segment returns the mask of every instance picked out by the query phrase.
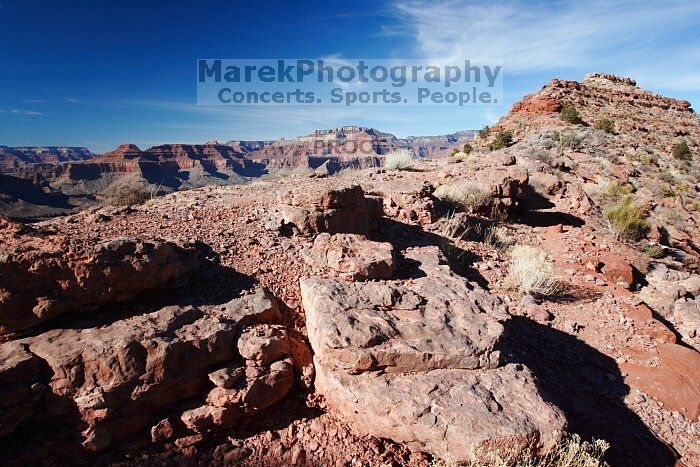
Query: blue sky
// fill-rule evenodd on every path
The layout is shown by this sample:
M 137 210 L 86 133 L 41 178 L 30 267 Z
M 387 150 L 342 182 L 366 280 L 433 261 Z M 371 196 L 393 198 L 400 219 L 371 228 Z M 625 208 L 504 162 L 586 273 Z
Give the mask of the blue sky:
M 3 30 L 0 45 L 0 145 L 77 145 L 101 152 L 128 141 L 143 147 L 169 142 L 197 143 L 213 139 L 268 139 L 301 135 L 313 129 L 348 124 L 368 125 L 400 135 L 438 134 L 479 127 L 493 122 L 524 94 L 535 91 L 553 77 L 579 80 L 590 70 L 634 77 L 641 86 L 666 95 L 689 100 L 700 109 L 700 1 L 655 2 L 631 0 L 553 1 L 498 0 L 487 2 L 469 0 L 312 2 L 217 1 L 76 1 L 0 0 L 0 18 Z M 196 106 L 196 58 L 475 58 L 503 60 L 505 104 L 497 106 L 464 108 L 425 106 L 418 107 L 250 106 L 233 108 Z

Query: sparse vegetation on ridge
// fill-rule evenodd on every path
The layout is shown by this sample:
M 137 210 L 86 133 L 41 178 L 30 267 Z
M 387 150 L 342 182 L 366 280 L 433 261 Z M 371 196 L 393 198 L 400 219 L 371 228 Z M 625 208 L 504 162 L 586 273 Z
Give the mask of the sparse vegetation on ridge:
M 497 150 L 505 148 L 511 145 L 513 141 L 513 132 L 504 130 L 499 130 L 494 139 L 495 140 L 490 143 L 489 148 L 492 150 Z
M 487 125 L 486 125 L 480 130 L 479 130 L 477 134 L 480 139 L 487 139 L 490 133 L 490 127 Z
M 150 197 L 145 183 L 130 177 L 125 177 L 112 183 L 105 192 L 106 196 L 105 203 L 112 206 L 126 206 L 139 205 L 145 203 Z
M 565 122 L 573 124 L 579 124 L 583 122 L 578 111 L 575 107 L 570 105 L 566 105 L 561 109 L 560 114 L 561 117 Z

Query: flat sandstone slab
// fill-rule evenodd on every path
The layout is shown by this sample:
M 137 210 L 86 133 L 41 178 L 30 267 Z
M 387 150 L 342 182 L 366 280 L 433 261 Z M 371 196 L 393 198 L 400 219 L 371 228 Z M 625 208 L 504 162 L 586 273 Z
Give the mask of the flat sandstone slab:
M 329 404 L 360 432 L 405 444 L 414 450 L 429 452 L 441 459 L 460 462 L 477 460 L 480 448 L 501 447 L 518 450 L 529 446 L 547 451 L 555 442 L 566 425 L 564 413 L 542 399 L 529 369 L 517 364 L 499 365 L 498 341 L 504 331 L 501 322 L 509 317 L 498 298 L 453 273 L 436 246 L 407 249 L 403 256 L 417 268 L 414 278 L 400 281 L 353 283 L 335 279 L 312 278 L 300 280 L 309 338 L 315 354 L 316 388 Z

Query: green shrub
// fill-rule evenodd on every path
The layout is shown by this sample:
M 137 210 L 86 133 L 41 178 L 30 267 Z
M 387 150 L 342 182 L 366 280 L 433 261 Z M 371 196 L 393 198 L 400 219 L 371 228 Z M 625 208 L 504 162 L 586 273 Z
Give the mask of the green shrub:
M 485 125 L 482 129 L 478 131 L 478 137 L 482 139 L 487 139 L 490 133 L 490 127 L 487 125 Z
M 644 253 L 651 258 L 657 259 L 663 257 L 665 254 L 664 248 L 658 244 L 642 244 L 639 249 Z
M 146 185 L 139 180 L 125 177 L 114 182 L 106 189 L 106 204 L 113 206 L 129 206 L 142 204 L 148 200 L 149 196 Z
M 490 143 L 489 148 L 492 150 L 497 150 L 502 149 L 511 145 L 512 144 L 513 136 L 512 132 L 503 130 L 499 130 L 493 141 Z
M 686 141 L 682 141 L 682 142 L 675 145 L 672 150 L 672 154 L 675 159 L 679 160 L 688 161 L 692 159 L 692 155 L 691 154 L 690 149 Z
M 604 197 L 609 199 L 616 200 L 620 199 L 623 196 L 631 194 L 634 190 L 634 186 L 628 183 L 622 184 L 617 181 L 611 181 L 606 187 L 603 193 Z
M 596 122 L 594 126 L 595 129 L 603 131 L 610 134 L 615 132 L 615 125 L 612 119 L 605 117 L 603 117 Z
M 470 154 L 475 149 L 471 146 L 472 145 L 468 143 L 463 146 L 463 152 L 466 154 Z
M 644 237 L 650 231 L 650 224 L 646 219 L 647 213 L 643 207 L 633 205 L 632 197 L 626 196 L 619 201 L 617 205 L 607 208 L 603 214 L 607 220 L 612 231 L 619 237 L 626 240 L 638 240 Z
M 453 148 L 451 152 L 450 156 L 453 157 L 460 152 L 458 148 Z
M 574 124 L 578 124 L 582 122 L 581 118 L 576 108 L 572 106 L 568 105 L 562 108 L 560 112 L 561 119 L 566 122 Z
M 662 187 L 660 190 L 660 194 L 664 197 L 672 198 L 677 196 L 677 194 L 675 190 L 671 187 Z

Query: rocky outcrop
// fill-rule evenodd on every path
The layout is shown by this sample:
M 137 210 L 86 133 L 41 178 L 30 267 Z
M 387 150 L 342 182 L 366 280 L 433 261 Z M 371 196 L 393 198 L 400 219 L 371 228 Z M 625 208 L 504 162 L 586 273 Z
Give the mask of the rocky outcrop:
M 437 221 L 438 217 L 438 213 L 433 199 L 431 195 L 434 190 L 433 186 L 429 184 L 424 184 L 420 190 L 403 190 L 386 193 L 383 199 L 384 203 L 384 212 L 389 217 L 395 218 L 407 223 L 415 223 L 421 225 L 425 225 Z
M 6 435 L 18 429 L 31 429 L 39 424 L 58 426 L 75 431 L 74 435 L 87 451 L 97 451 L 150 426 L 154 417 L 165 411 L 176 411 L 179 404 L 204 395 L 210 405 L 204 406 L 210 421 L 222 425 L 232 422 L 242 413 L 252 413 L 273 403 L 286 393 L 293 379 L 292 363 L 285 329 L 260 324 L 280 319 L 278 304 L 265 290 L 259 290 L 254 294 L 231 301 L 212 316 L 194 307 L 167 307 L 155 312 L 129 318 L 101 328 L 75 329 L 58 329 L 33 337 L 1 344 L 0 389 L 4 404 L 12 408 L 0 418 L 0 433 Z M 182 419 L 189 428 L 199 431 L 203 430 L 203 418 L 196 410 L 183 413 Z M 159 422 L 152 430 L 164 435 L 165 427 Z M 241 396 L 231 398 L 228 391 Z M 236 336 L 242 332 L 242 336 L 236 344 Z M 245 390 L 233 389 L 242 385 Z
M 242 416 L 249 416 L 269 406 L 284 396 L 292 386 L 294 379 L 294 369 L 289 340 L 286 329 L 276 325 L 258 325 L 247 328 L 241 335 L 238 341 L 238 352 L 244 360 L 239 366 L 231 366 L 209 373 L 209 379 L 215 386 L 208 394 L 204 405 L 184 412 L 181 417 L 182 422 L 191 430 L 200 433 L 204 433 L 216 427 L 229 427 Z
M 677 271 L 669 268 L 662 263 L 655 263 L 650 273 L 645 277 L 647 284 L 641 291 L 643 299 L 660 315 L 670 322 L 687 343 L 700 351 L 700 276 L 683 271 Z
M 310 190 L 300 190 L 281 193 L 277 196 L 279 201 L 277 219 L 278 226 L 284 230 L 293 230 L 302 234 L 307 234 L 323 232 L 367 234 L 377 227 L 378 222 L 382 215 L 382 202 L 381 198 L 366 195 L 359 185 L 352 186 L 330 187 L 320 186 Z
M 358 280 L 375 279 L 387 279 L 392 276 L 395 268 L 395 262 L 392 244 L 387 243 L 371 241 L 359 235 L 353 234 L 338 234 L 320 233 L 314 240 L 313 247 L 302 252 L 305 261 L 313 267 L 321 269 L 328 268 L 337 273 L 342 277 Z
M 637 86 L 635 80 L 602 73 L 588 73 L 582 82 L 554 79 L 537 92 L 526 96 L 520 101 L 515 103 L 509 113 L 492 128 L 512 131 L 517 138 L 535 128 L 565 126 L 558 113 L 566 105 L 574 106 L 584 122 L 592 126 L 601 116 L 613 119 L 617 131 L 634 136 L 637 145 L 642 142 L 654 145 L 664 144 L 659 149 L 670 151 L 672 145 L 679 141 L 678 137 L 688 137 L 689 141 L 699 141 L 698 118 L 691 108 L 689 102 L 661 96 L 648 91 Z
M 159 240 L 146 241 L 134 238 L 120 238 L 95 244 L 85 243 L 51 233 L 45 229 L 28 227 L 0 218 L 0 332 L 12 332 L 36 326 L 62 314 L 73 312 L 82 313 L 90 312 L 105 304 L 129 300 L 146 291 L 181 286 L 196 271 L 200 263 L 199 254 L 170 242 Z
M 543 400 L 528 369 L 514 364 L 501 366 L 496 343 L 503 332 L 501 321 L 507 319 L 505 308 L 498 299 L 452 273 L 436 246 L 408 249 L 404 257 L 419 269 L 412 280 L 405 282 L 344 283 L 338 280 L 314 278 L 300 280 L 310 342 L 315 353 L 316 390 L 325 396 L 327 403 L 360 431 L 374 436 L 390 438 L 419 451 L 427 451 L 441 458 L 462 461 L 476 461 L 480 449 L 490 446 L 509 446 L 516 449 L 528 446 L 547 450 L 565 425 L 564 416 L 558 409 Z

